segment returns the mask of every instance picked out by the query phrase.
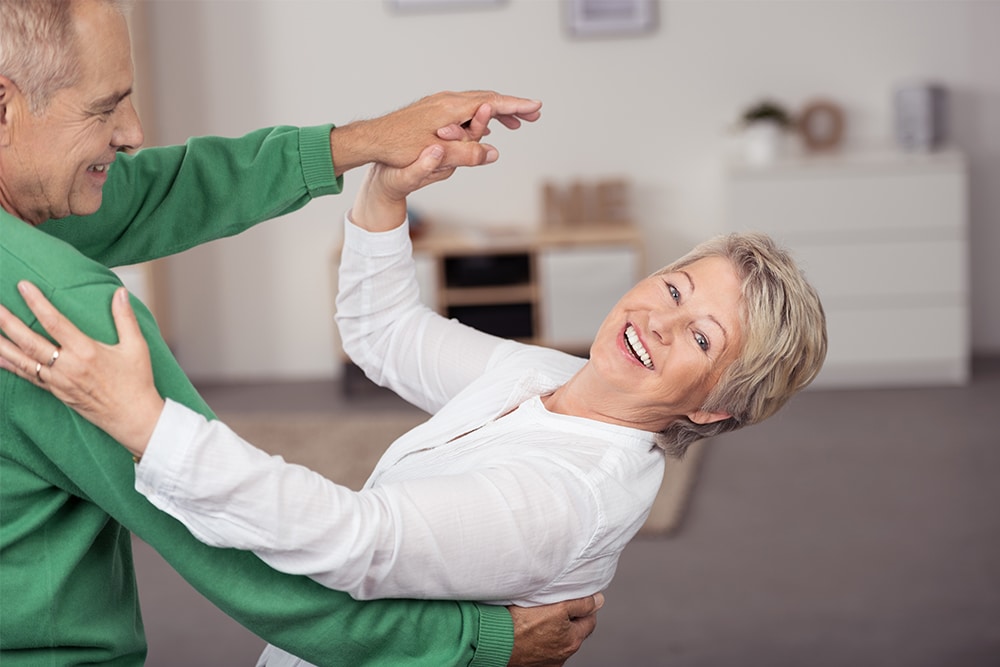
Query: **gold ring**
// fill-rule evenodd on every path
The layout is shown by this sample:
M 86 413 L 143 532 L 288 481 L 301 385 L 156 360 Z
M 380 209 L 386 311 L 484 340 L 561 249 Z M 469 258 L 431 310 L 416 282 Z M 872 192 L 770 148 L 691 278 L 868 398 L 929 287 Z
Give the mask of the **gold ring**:
M 43 383 L 44 382 L 41 377 L 40 374 L 40 370 L 41 370 L 43 366 L 41 362 L 37 362 L 36 365 L 35 371 L 36 377 L 39 383 Z
M 58 359 L 60 355 L 60 351 L 57 347 L 53 352 L 51 357 L 47 363 L 47 366 L 51 368 Z

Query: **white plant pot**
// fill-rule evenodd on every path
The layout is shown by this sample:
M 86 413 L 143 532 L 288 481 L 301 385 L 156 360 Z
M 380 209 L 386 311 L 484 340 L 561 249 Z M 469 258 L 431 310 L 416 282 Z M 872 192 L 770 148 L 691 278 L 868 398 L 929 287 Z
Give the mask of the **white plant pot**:
M 748 162 L 755 165 L 762 165 L 774 162 L 781 152 L 784 133 L 783 127 L 777 123 L 772 121 L 763 120 L 750 123 L 744 130 L 744 143 L 745 157 Z

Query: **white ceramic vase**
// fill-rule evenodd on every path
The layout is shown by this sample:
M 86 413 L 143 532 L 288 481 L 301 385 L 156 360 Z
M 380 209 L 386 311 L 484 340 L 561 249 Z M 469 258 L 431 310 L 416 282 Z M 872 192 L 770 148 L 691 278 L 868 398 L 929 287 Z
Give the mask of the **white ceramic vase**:
M 758 165 L 764 165 L 774 162 L 780 154 L 785 129 L 778 123 L 770 120 L 758 120 L 750 123 L 745 127 L 743 140 L 746 160 L 751 164 Z

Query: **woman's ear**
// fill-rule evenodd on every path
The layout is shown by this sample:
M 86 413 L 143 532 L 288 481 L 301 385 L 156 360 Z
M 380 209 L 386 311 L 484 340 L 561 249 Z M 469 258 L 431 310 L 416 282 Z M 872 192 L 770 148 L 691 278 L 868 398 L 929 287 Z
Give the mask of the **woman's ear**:
M 721 421 L 731 418 L 731 414 L 724 412 L 711 412 L 702 410 L 688 414 L 687 417 L 693 422 L 699 424 L 704 425 Z

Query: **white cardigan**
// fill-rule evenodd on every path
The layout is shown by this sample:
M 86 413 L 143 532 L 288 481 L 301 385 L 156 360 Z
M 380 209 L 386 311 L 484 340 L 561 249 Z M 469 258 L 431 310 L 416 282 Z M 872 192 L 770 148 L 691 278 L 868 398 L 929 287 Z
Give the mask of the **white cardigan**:
M 478 600 L 501 604 L 536 605 L 589 595 L 605 588 L 613 576 L 620 553 L 644 522 L 663 476 L 663 456 L 650 432 L 548 412 L 539 398 L 565 383 L 586 361 L 567 354 L 492 337 L 437 315 L 419 303 L 407 225 L 384 233 L 368 233 L 347 221 L 336 314 L 347 353 L 375 380 L 434 415 L 392 444 L 360 493 L 335 484 L 316 473 L 255 449 L 218 421 L 209 422 L 181 405 L 169 401 L 137 471 L 136 488 L 154 504 L 183 522 L 196 537 L 210 545 L 251 550 L 275 569 L 307 576 L 357 598 L 408 597 Z

